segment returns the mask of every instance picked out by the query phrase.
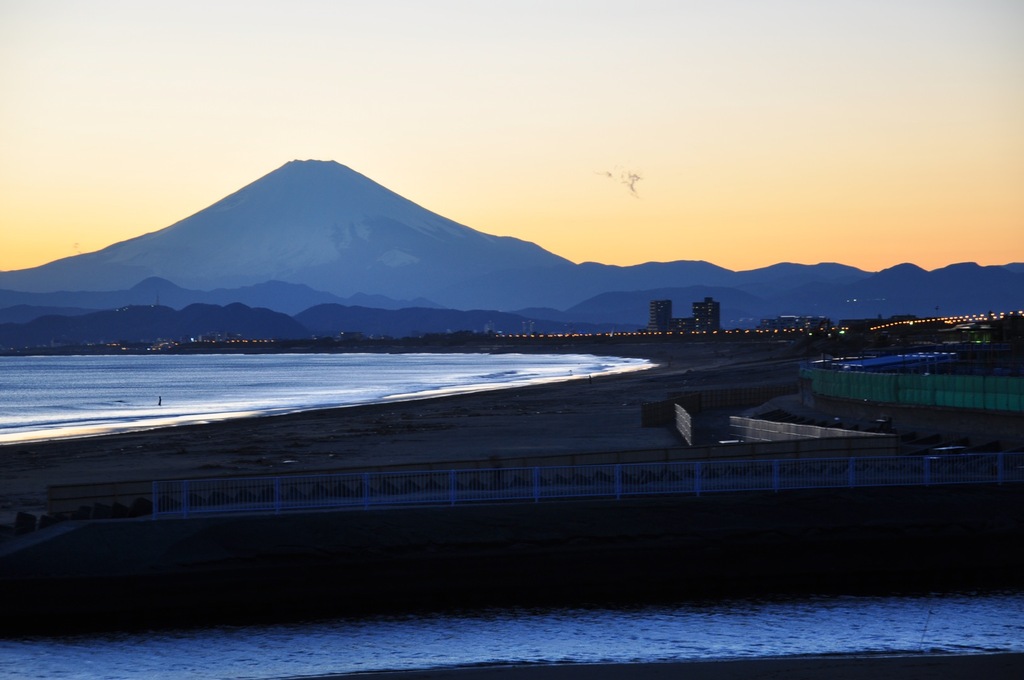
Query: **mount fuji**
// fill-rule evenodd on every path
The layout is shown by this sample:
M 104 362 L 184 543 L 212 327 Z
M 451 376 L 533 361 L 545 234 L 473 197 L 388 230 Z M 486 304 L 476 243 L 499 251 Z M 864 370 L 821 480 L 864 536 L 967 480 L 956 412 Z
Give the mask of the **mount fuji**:
M 802 264 L 784 263 L 747 271 L 732 271 L 704 261 L 681 260 L 624 266 L 571 262 L 527 241 L 485 234 L 433 213 L 337 162 L 308 160 L 290 162 L 205 209 L 170 226 L 99 250 L 24 270 L 0 272 L 0 308 L 20 307 L 7 315 L 14 321 L 70 308 L 107 309 L 126 305 L 164 303 L 180 308 L 192 303 L 225 304 L 236 302 L 292 314 L 323 303 L 396 309 L 407 306 L 518 312 L 535 319 L 645 326 L 650 299 L 672 299 L 681 311 L 703 297 L 713 296 L 722 302 L 722 321 L 732 327 L 751 327 L 761 318 L 779 315 L 823 315 L 835 320 L 880 317 L 895 314 L 935 315 L 1019 309 L 1024 296 L 1024 265 L 984 266 L 964 262 L 929 272 L 907 263 L 874 274 L 837 263 Z
M 202 211 L 163 229 L 118 243 L 95 252 L 73 256 L 31 269 L 0 273 L 1 288 L 37 292 L 126 289 L 150 277 L 161 277 L 183 287 L 208 290 L 256 285 L 270 280 L 302 285 L 344 297 L 362 293 L 401 298 L 430 297 L 483 278 L 503 279 L 517 271 L 571 271 L 574 264 L 535 245 L 515 238 L 487 235 L 426 210 L 347 167 L 331 161 L 291 161 Z

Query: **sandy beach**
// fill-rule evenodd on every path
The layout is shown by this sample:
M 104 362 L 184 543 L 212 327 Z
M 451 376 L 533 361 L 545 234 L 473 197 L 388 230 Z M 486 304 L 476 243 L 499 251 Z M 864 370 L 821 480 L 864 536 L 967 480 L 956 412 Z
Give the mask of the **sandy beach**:
M 339 408 L 77 439 L 15 443 L 0 446 L 0 524 L 10 523 L 18 510 L 40 515 L 46 510 L 46 489 L 49 485 L 360 469 L 372 466 L 592 452 L 677 447 L 683 442 L 669 427 L 641 428 L 641 404 L 688 391 L 732 386 L 796 382 L 798 358 L 787 343 L 747 343 L 695 342 L 549 347 L 536 351 L 564 351 L 647 358 L 656 365 L 649 370 L 524 388 L 507 389 L 397 403 Z

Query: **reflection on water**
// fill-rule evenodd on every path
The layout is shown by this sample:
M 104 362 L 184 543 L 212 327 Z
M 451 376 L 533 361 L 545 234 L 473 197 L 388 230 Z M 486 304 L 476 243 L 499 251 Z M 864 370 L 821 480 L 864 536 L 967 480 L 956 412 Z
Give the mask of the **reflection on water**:
M 1024 652 L 1024 592 L 1005 592 L 873 597 L 844 596 L 703 602 L 629 609 L 571 609 L 491 610 L 455 613 L 326 620 L 282 625 L 238 626 L 161 631 L 0 640 L 0 676 L 12 678 L 60 677 L 65 678 L 262 678 L 486 664 L 634 662 L 857 653 L 972 653 L 1005 651 Z
M 0 357 L 0 443 L 102 434 L 236 418 L 442 395 L 577 379 L 584 376 L 640 370 L 651 367 L 647 360 L 587 355 L 453 354 L 286 354 L 222 355 L 133 355 Z

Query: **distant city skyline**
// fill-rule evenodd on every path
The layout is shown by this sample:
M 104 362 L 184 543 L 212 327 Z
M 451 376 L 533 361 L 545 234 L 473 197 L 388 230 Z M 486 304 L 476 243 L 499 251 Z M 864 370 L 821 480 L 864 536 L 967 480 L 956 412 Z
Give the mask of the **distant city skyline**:
M 1024 5 L 1014 0 L 776 1 L 519 2 L 511 4 L 390 0 L 369 4 L 339 0 L 149 3 L 0 0 L 0 270 L 26 269 L 168 227 L 294 159 L 334 159 L 428 209 L 481 232 L 524 239 L 572 261 L 627 265 L 650 261 L 703 260 L 737 271 L 783 262 L 839 262 L 873 272 L 907 261 L 930 270 L 967 260 L 986 265 L 1024 261 Z

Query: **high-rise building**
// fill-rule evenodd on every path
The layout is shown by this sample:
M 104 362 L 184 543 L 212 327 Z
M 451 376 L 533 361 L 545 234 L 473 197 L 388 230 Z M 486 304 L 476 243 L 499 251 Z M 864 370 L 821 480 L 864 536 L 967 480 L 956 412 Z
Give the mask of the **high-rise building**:
M 692 333 L 695 329 L 694 321 L 694 317 L 684 317 L 680 318 L 671 318 L 670 330 L 674 332 Z
M 714 300 L 710 297 L 705 297 L 703 302 L 694 302 L 692 306 L 695 330 L 708 332 L 720 330 L 720 303 Z
M 652 300 L 649 304 L 649 321 L 647 330 L 651 332 L 665 332 L 670 329 L 672 314 L 672 300 Z

